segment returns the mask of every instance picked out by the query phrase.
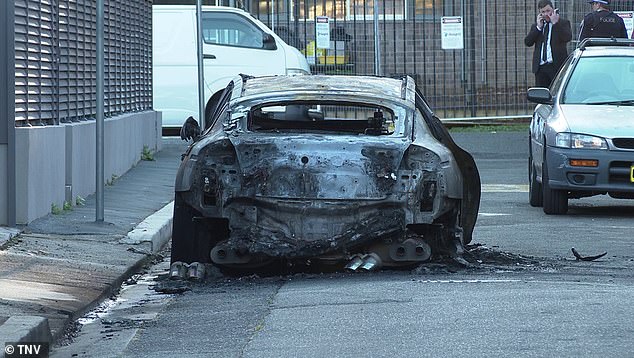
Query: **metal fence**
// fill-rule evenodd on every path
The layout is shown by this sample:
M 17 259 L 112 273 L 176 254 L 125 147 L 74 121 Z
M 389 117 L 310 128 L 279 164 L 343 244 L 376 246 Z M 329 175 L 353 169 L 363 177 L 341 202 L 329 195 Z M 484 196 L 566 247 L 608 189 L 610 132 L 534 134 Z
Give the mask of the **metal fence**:
M 66 122 L 94 119 L 96 114 L 96 2 L 88 0 L 15 0 L 15 114 L 16 126 L 51 125 Z M 122 113 L 152 109 L 152 103 L 151 0 L 105 0 L 104 26 L 105 68 L 105 116 L 111 116 Z
M 533 105 L 526 101 L 526 89 L 535 83 L 530 64 L 533 49 L 524 46 L 524 39 L 537 14 L 536 0 L 509 1 L 505 0 L 386 0 L 379 2 L 379 32 L 375 34 L 373 26 L 373 0 L 251 0 L 243 4 L 238 0 L 215 1 L 217 5 L 243 6 L 252 14 L 268 25 L 286 41 L 304 52 L 312 64 L 313 73 L 346 74 L 374 74 L 375 36 L 379 35 L 381 73 L 388 76 L 406 74 L 414 78 L 440 116 L 446 118 L 520 116 L 530 114 Z M 464 50 L 442 50 L 440 18 L 444 16 L 462 16 L 464 23 Z M 553 1 L 563 17 L 571 21 L 574 40 L 578 37 L 578 27 L 584 15 L 591 10 L 586 0 Z M 330 20 L 331 48 L 325 52 L 314 49 L 316 16 L 328 16 Z M 634 11 L 634 1 L 618 1 L 612 1 L 614 11 Z M 571 51 L 576 45 L 576 40 L 569 45 Z
M 531 49 L 524 46 L 523 40 L 537 13 L 536 0 L 385 0 L 378 3 L 379 32 L 374 31 L 374 0 L 203 0 L 205 5 L 223 5 L 244 7 L 270 27 L 290 44 L 303 51 L 311 63 L 313 73 L 346 74 L 375 74 L 375 36 L 379 37 L 381 73 L 388 76 L 407 74 L 414 78 L 440 116 L 445 118 L 518 116 L 530 114 L 532 105 L 525 100 L 525 90 L 535 82 L 530 69 Z M 86 0 L 15 0 L 15 35 L 16 125 L 46 125 L 94 118 L 96 109 L 95 1 Z M 105 0 L 105 115 L 110 116 L 125 112 L 144 110 L 152 108 L 151 0 Z M 441 44 L 440 19 L 444 16 L 462 16 L 464 20 L 464 50 L 442 50 Z M 585 0 L 554 1 L 563 16 L 572 22 L 574 39 L 578 34 L 578 24 L 590 9 Z M 333 48 L 324 53 L 315 48 L 315 16 L 329 16 Z M 617 11 L 634 11 L 634 0 L 615 0 L 612 8 Z M 155 0 L 156 3 L 195 3 L 195 0 Z

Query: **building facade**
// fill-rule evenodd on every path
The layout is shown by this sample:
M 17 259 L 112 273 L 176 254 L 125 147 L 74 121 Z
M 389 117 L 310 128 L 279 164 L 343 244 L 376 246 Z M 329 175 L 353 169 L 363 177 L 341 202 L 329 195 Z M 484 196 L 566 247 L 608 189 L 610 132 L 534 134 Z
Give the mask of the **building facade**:
M 31 221 L 50 212 L 52 207 L 74 205 L 78 197 L 84 197 L 95 192 L 96 172 L 96 34 L 97 11 L 95 1 L 71 0 L 17 0 L 3 2 L 2 25 L 7 24 L 12 39 L 4 39 L 0 44 L 7 70 L 2 95 L 4 99 L 0 104 L 0 225 L 27 224 Z M 121 175 L 139 161 L 144 148 L 154 151 L 160 148 L 161 128 L 161 114 L 152 110 L 152 58 L 151 43 L 152 25 L 151 0 L 105 0 L 104 20 L 105 83 L 104 88 L 105 136 L 104 181 Z

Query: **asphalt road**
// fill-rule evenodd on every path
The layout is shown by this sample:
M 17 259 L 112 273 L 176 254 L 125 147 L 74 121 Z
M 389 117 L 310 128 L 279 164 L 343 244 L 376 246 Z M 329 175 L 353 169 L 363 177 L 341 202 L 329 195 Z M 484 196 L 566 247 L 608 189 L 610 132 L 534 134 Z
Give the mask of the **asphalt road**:
M 460 133 L 455 135 L 456 141 L 475 155 L 483 182 L 482 204 L 473 242 L 485 245 L 473 251 L 483 264 L 468 268 L 432 265 L 409 271 L 390 271 L 365 274 L 304 274 L 269 278 L 249 277 L 211 280 L 202 284 L 192 284 L 183 295 L 161 295 L 147 289 L 152 285 L 151 276 L 166 272 L 168 263 L 163 262 L 139 283 L 125 287 L 119 297 L 92 314 L 68 345 L 56 348 L 51 357 L 86 356 L 162 357 L 168 356 L 217 357 L 500 357 L 627 357 L 634 353 L 634 305 L 634 235 L 634 202 L 605 198 L 589 198 L 571 201 L 570 215 L 546 216 L 541 210 L 528 206 L 526 133 Z M 570 251 L 573 246 L 586 255 L 607 251 L 609 255 L 597 262 L 575 262 Z

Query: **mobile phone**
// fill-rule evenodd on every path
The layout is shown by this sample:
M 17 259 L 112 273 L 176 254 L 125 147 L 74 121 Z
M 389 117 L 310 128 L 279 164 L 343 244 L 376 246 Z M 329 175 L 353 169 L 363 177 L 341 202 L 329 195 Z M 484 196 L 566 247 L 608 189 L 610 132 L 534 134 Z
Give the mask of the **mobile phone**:
M 559 14 L 559 9 L 555 9 L 554 12 L 557 14 Z

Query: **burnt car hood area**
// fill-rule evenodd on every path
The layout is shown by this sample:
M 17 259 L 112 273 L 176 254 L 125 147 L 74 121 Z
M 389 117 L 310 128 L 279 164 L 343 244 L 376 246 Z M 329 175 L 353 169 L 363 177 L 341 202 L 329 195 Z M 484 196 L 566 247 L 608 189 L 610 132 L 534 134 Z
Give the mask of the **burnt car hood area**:
M 171 265 L 197 262 L 227 268 L 258 268 L 274 262 L 319 262 L 351 270 L 409 266 L 427 261 L 434 255 L 460 256 L 463 245 L 470 241 L 479 206 L 480 180 L 473 158 L 457 146 L 416 89 L 412 78 L 393 79 L 374 77 L 330 76 L 281 76 L 254 78 L 244 76 L 235 78 L 216 103 L 206 131 L 195 140 L 184 155 L 176 180 Z

